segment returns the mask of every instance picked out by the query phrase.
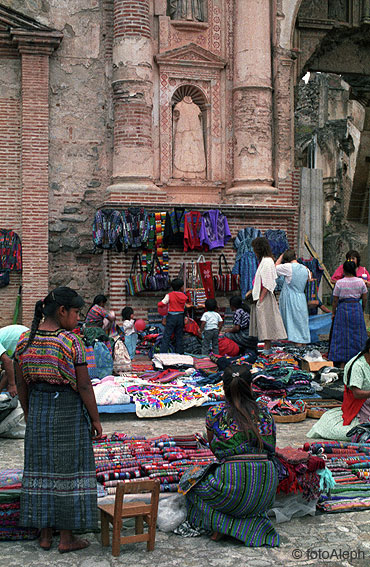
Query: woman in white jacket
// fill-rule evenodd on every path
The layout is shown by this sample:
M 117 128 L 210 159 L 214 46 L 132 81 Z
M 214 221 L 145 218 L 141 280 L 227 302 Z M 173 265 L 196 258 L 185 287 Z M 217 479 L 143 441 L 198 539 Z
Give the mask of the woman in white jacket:
M 270 349 L 272 340 L 279 340 L 286 339 L 287 335 L 279 310 L 274 293 L 277 275 L 274 261 L 271 249 L 268 240 L 263 237 L 258 237 L 252 241 L 252 247 L 258 259 L 259 264 L 253 284 L 252 297 L 254 302 L 251 306 L 249 336 L 257 336 L 259 341 L 264 342 L 266 351 Z

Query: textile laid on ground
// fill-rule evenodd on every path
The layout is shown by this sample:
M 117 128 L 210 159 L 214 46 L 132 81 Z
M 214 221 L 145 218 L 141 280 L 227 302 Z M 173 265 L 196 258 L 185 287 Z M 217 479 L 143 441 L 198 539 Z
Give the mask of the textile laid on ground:
M 170 437 L 166 435 L 154 439 L 136 438 L 131 438 L 124 434 L 114 434 L 108 439 L 94 442 L 94 450 L 97 480 L 105 489 L 108 494 L 114 494 L 119 481 L 137 478 L 159 478 L 161 492 L 177 492 L 179 479 L 186 470 L 194 465 L 201 466 L 207 465 L 214 461 L 214 456 L 205 444 L 204 440 L 198 434 L 186 436 L 180 436 Z
M 7 469 L 0 471 L 0 541 L 7 540 L 28 540 L 37 538 L 38 530 L 33 528 L 24 528 L 19 526 L 20 504 L 20 492 L 23 472 L 22 469 Z
M 310 444 L 306 442 L 304 449 L 322 457 L 326 459 L 326 468 L 330 471 L 331 481 L 323 492 L 319 499 L 318 508 L 324 512 L 332 513 L 370 509 L 370 444 L 334 441 L 321 441 Z

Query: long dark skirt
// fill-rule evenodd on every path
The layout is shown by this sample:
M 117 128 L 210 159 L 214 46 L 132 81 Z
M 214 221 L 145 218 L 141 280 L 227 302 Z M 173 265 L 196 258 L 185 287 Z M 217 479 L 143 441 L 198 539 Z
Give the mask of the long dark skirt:
M 58 392 L 53 386 L 45 384 L 32 387 L 29 402 L 29 413 L 26 427 L 24 469 L 21 498 L 20 526 L 74 530 L 96 530 L 98 520 L 95 464 L 92 446 L 89 420 L 80 396 L 68 386 Z
M 333 324 L 332 334 L 329 353 L 329 359 L 336 362 L 347 362 L 353 357 L 361 351 L 365 344 L 367 339 L 367 334 L 362 307 L 359 301 L 353 300 L 339 300 Z
M 270 461 L 256 462 L 240 461 L 238 462 L 226 462 L 218 466 L 210 467 L 208 474 L 197 483 L 186 495 L 186 500 L 188 511 L 188 520 L 192 525 L 234 537 L 244 542 L 246 546 L 257 547 L 265 545 L 270 546 L 279 546 L 279 537 L 267 515 L 267 511 L 272 507 L 275 497 L 278 480 L 277 474 L 274 464 Z

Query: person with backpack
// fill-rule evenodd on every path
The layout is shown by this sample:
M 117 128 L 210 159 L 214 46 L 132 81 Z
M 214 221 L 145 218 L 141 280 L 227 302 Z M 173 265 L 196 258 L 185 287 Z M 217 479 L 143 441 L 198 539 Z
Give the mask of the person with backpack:
M 77 326 L 80 310 L 85 301 L 70 287 L 57 287 L 43 299 L 36 302 L 31 330 L 22 334 L 15 352 L 15 365 L 19 399 L 26 419 L 25 451 L 20 508 L 19 526 L 40 528 L 39 546 L 45 551 L 51 548 L 54 529 L 60 532 L 59 552 L 64 553 L 84 549 L 89 545 L 89 541 L 75 537 L 73 531 L 92 531 L 98 528 L 96 473 L 92 439 L 101 439 L 102 430 L 92 385 L 87 371 L 85 349 L 81 338 L 71 331 Z

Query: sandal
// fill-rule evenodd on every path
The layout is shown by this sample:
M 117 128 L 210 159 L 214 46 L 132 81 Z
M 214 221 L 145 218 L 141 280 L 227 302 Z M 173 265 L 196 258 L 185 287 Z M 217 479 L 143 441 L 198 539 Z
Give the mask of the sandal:
M 59 543 L 58 549 L 59 553 L 66 553 L 81 550 L 87 548 L 90 544 L 91 543 L 87 540 L 81 539 L 75 539 L 65 548 L 61 547 Z

